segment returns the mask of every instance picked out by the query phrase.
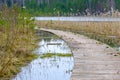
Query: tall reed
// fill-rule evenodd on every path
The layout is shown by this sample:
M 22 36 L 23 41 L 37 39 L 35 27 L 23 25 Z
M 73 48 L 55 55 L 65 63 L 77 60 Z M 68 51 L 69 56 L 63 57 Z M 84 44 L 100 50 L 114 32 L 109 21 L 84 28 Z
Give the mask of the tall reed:
M 33 29 L 34 27 L 34 20 L 31 19 L 31 16 L 30 16 L 22 9 L 15 7 L 11 8 L 1 5 L 0 6 L 0 80 L 3 80 L 7 78 L 8 80 L 19 71 L 21 66 L 25 65 L 25 63 L 30 61 L 31 60 L 36 57 L 32 52 L 35 48 L 36 46 L 37 48 L 35 33 Z

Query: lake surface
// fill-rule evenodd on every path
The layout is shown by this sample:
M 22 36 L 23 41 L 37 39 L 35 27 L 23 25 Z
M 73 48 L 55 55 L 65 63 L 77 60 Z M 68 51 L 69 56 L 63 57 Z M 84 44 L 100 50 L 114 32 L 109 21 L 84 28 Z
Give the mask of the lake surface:
M 70 80 L 70 78 L 74 64 L 73 56 L 65 57 L 67 56 L 62 57 L 58 56 L 51 56 L 53 57 L 48 57 L 42 58 L 40 57 L 34 60 L 29 64 L 21 69 L 21 72 L 17 74 L 17 76 L 13 79 L 11 80 Z M 39 34 L 41 37 L 41 39 L 39 43 L 39 48 L 34 51 L 36 53 L 42 55 L 44 55 L 48 53 L 63 54 L 72 54 L 70 49 L 68 45 L 61 39 L 59 38 L 55 35 L 47 32 L 42 31 L 41 30 Z
M 41 21 L 47 20 L 60 21 L 120 21 L 120 18 L 106 17 L 81 17 L 77 16 L 79 17 L 35 17 L 35 20 L 43 20 Z

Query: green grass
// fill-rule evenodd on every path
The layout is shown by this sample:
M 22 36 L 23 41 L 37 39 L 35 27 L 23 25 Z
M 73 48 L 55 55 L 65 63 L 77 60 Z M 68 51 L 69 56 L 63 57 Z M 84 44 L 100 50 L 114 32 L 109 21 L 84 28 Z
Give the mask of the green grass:
M 71 57 L 73 55 L 69 53 L 65 54 L 59 53 L 45 53 L 47 54 L 43 54 L 40 58 L 50 58 L 55 56 L 64 57 Z

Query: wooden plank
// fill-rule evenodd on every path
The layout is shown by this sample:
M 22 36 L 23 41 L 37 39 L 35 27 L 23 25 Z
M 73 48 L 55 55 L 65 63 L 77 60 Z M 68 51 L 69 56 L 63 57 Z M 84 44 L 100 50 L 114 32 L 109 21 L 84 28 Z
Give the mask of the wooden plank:
M 61 31 L 57 30 L 43 29 L 41 30 L 43 30 L 51 32 L 63 38 L 69 45 L 72 50 L 74 57 L 74 68 L 72 73 L 71 80 L 120 80 L 120 56 L 114 56 L 117 55 L 117 51 L 116 51 L 112 48 L 105 44 L 99 42 L 95 40 L 90 39 L 82 35 L 76 34 L 69 32 Z

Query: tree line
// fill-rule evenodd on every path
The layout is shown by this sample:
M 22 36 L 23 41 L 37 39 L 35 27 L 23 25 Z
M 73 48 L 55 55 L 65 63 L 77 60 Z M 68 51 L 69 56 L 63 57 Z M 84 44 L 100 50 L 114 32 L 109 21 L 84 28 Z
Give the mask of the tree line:
M 68 16 L 75 15 L 73 16 L 84 15 L 99 15 L 101 13 L 109 12 L 110 15 L 112 15 L 112 13 L 116 10 L 118 10 L 119 12 L 120 8 L 120 0 L 0 0 L 0 3 L 3 4 L 7 5 L 7 6 L 11 7 L 15 4 L 17 4 L 17 5 L 22 7 L 26 9 L 29 13 L 37 15 L 53 15 L 57 16 L 55 15 L 64 16 Z

